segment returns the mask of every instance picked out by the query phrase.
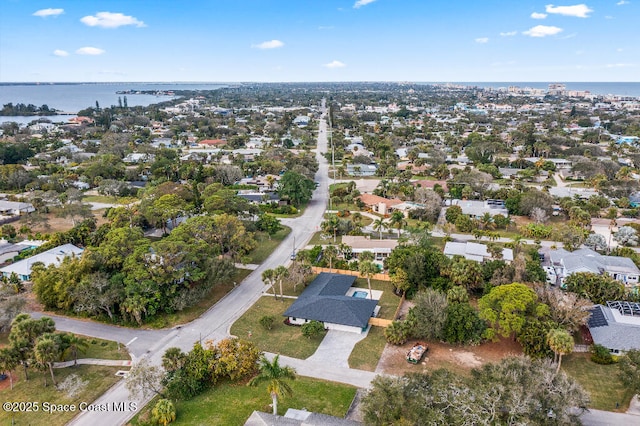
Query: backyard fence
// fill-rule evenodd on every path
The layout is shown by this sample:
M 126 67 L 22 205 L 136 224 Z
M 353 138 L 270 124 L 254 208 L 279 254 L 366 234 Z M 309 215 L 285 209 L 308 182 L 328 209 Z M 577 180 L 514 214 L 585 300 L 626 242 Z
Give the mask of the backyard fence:
M 391 320 L 373 317 L 369 319 L 369 325 L 383 327 L 385 328 L 389 326 L 393 321 Z
M 361 278 L 367 278 L 363 276 L 357 271 L 347 270 L 331 268 L 311 267 L 312 271 L 315 273 L 319 273 L 323 272 L 332 273 L 354 276 Z M 377 274 L 371 275 L 371 279 L 375 280 L 386 281 L 391 281 L 389 274 L 382 274 Z

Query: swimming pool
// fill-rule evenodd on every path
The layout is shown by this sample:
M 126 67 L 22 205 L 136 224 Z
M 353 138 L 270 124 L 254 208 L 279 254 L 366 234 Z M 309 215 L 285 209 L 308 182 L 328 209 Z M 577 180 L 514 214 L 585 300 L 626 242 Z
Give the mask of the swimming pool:
M 368 297 L 368 293 L 365 291 L 355 291 L 352 295 L 352 297 L 359 298 L 366 298 Z

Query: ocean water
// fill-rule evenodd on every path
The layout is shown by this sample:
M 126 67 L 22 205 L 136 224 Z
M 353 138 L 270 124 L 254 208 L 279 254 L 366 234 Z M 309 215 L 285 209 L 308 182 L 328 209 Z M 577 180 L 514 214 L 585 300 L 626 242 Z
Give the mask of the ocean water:
M 566 90 L 587 91 L 595 95 L 615 95 L 629 97 L 636 97 L 640 98 L 640 82 L 565 82 L 557 81 L 555 82 L 460 82 L 451 84 L 459 84 L 469 86 L 475 86 L 485 88 L 506 88 L 510 86 L 515 86 L 523 88 L 528 87 L 536 89 L 548 89 L 549 84 L 554 83 L 560 83 L 566 85 Z
M 39 107 L 45 104 L 52 108 L 62 112 L 74 114 L 83 109 L 90 107 L 95 107 L 97 100 L 101 107 L 109 107 L 113 105 L 118 105 L 118 97 L 124 98 L 126 95 L 128 106 L 145 106 L 173 99 L 168 96 L 117 94 L 116 91 L 137 90 L 141 91 L 180 90 L 214 90 L 225 85 L 204 83 L 199 84 L 179 83 L 101 83 L 53 84 L 12 84 L 0 83 L 0 105 L 11 103 L 33 104 Z

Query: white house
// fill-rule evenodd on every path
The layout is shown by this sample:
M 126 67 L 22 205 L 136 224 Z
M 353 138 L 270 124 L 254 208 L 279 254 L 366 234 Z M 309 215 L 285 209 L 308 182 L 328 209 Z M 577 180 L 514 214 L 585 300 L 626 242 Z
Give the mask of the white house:
M 65 244 L 46 251 L 6 266 L 0 269 L 0 273 L 6 277 L 10 277 L 13 272 L 23 281 L 29 281 L 31 278 L 31 269 L 33 264 L 40 262 L 47 266 L 53 265 L 57 266 L 61 264 L 64 258 L 71 256 L 78 256 L 82 254 L 84 250 L 72 244 Z
M 626 287 L 632 289 L 638 287 L 640 280 L 640 271 L 631 259 L 624 257 L 602 255 L 593 250 L 587 248 L 584 248 L 571 252 L 561 249 L 550 251 L 550 257 L 551 261 L 561 282 L 564 283 L 564 279 L 571 274 L 578 272 L 583 272 L 599 274 L 601 275 L 605 273 L 615 279 L 624 283 Z
M 463 256 L 464 258 L 478 262 L 482 262 L 486 260 L 495 260 L 488 251 L 487 246 L 483 244 L 470 242 L 446 242 L 443 254 L 452 259 L 455 256 Z M 502 248 L 502 259 L 509 264 L 513 259 L 513 250 L 509 248 Z
M 17 202 L 2 200 L 0 200 L 0 215 L 9 216 L 20 216 L 35 211 L 35 209 L 31 203 Z

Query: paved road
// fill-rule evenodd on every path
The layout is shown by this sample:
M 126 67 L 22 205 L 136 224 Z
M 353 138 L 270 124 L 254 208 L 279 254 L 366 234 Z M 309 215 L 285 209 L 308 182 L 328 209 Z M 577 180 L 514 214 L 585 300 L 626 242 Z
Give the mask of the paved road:
M 294 247 L 304 247 L 315 232 L 318 224 L 322 221 L 328 198 L 328 163 L 321 153 L 328 151 L 327 126 L 324 118 L 320 121 L 316 157 L 320 165 L 315 180 L 319 183 L 308 206 L 300 217 L 283 221 L 293 230 L 266 261 L 257 268 L 239 285 L 219 302 L 196 320 L 184 326 L 170 330 L 145 332 L 138 330 L 126 330 L 110 333 L 108 337 L 125 343 L 129 342 L 135 356 L 141 356 L 158 365 L 165 350 L 170 347 L 178 347 L 185 351 L 190 350 L 197 341 L 218 340 L 228 337 L 230 328 L 234 321 L 253 305 L 266 289 L 261 279 L 261 275 L 264 270 L 291 263 L 290 256 Z M 326 366 L 310 364 L 307 368 L 300 365 L 303 361 L 286 358 L 286 365 L 290 362 L 303 376 L 306 372 L 333 380 L 339 379 L 343 373 L 352 383 L 368 384 L 373 379 L 356 370 L 338 369 L 327 372 Z M 70 424 L 74 425 L 109 426 L 125 424 L 135 413 L 125 412 L 85 412 L 76 417 Z M 140 399 L 129 394 L 122 381 L 96 400 L 96 404 L 109 404 L 128 401 L 136 401 L 139 407 L 145 406 L 149 399 Z M 96 324 L 97 328 L 78 330 L 75 322 L 64 321 L 60 318 L 54 318 L 59 329 L 93 335 L 94 330 L 100 337 L 109 331 Z M 136 336 L 136 341 L 130 341 Z
M 87 336 L 116 341 L 127 347 L 134 361 L 142 357 L 149 351 L 160 345 L 163 345 L 164 339 L 170 334 L 172 330 L 147 330 L 128 328 L 88 321 L 70 318 L 49 314 L 35 313 L 31 313 L 32 317 L 37 318 L 44 316 L 50 317 L 55 321 L 57 330 L 67 331 Z

